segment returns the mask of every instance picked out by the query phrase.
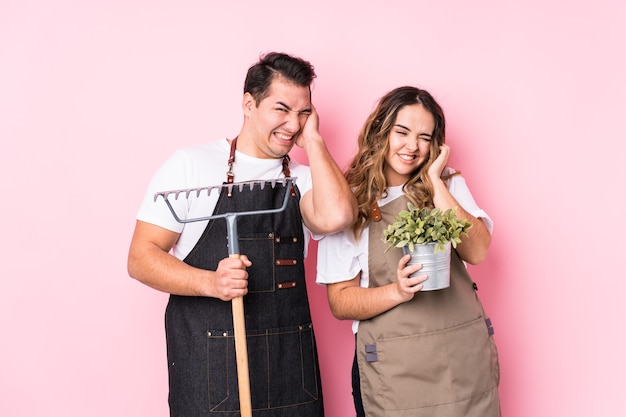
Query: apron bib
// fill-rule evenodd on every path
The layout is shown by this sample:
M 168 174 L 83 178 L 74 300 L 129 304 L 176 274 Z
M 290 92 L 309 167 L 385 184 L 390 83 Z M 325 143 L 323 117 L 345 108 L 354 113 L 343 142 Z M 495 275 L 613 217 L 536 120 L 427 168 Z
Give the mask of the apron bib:
M 253 189 L 233 187 L 231 196 L 223 188 L 213 215 L 240 211 L 272 209 L 281 206 L 286 191 L 292 193 L 286 209 L 279 213 L 237 217 L 240 253 L 247 255 L 253 264 L 249 269 L 248 294 L 244 296 L 244 306 L 252 407 L 254 417 L 289 417 L 293 416 L 314 417 L 323 416 L 322 394 L 316 347 L 307 294 L 304 270 L 304 241 L 299 204 L 299 190 L 294 186 L 291 190 L 278 186 L 274 189 L 268 185 L 261 190 L 258 186 Z M 208 297 L 191 297 L 171 295 L 166 310 L 166 329 L 170 392 L 170 408 L 172 416 L 189 417 L 213 416 L 236 417 L 240 416 L 232 311 L 231 303 Z M 226 220 L 222 219 L 210 220 L 201 238 L 184 261 L 192 266 L 215 271 L 220 260 L 228 257 Z
M 476 287 L 455 250 L 451 253 L 451 284 L 449 288 L 435 291 L 418 292 L 413 299 L 369 320 L 360 321 L 357 337 L 357 355 L 363 404 L 367 416 L 416 417 L 429 416 L 448 417 L 485 417 L 500 416 L 499 396 L 497 389 L 499 381 L 499 364 L 491 327 L 476 293 Z M 386 245 L 382 239 L 383 231 L 398 212 L 405 208 L 408 200 L 404 195 L 381 208 L 382 221 L 369 223 L 369 262 L 370 287 L 380 286 L 396 281 L 397 262 L 403 256 L 401 248 L 394 248 L 385 253 Z

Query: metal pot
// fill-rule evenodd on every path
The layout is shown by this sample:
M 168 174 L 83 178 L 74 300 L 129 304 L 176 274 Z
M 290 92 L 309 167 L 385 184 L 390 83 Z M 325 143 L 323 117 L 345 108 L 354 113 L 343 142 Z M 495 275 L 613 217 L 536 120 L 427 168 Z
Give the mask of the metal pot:
M 445 246 L 445 250 L 441 251 L 435 252 L 436 243 L 432 243 L 415 245 L 413 253 L 408 246 L 402 247 L 404 254 L 411 254 L 411 258 L 408 264 L 414 264 L 418 263 L 422 264 L 422 268 L 410 276 L 420 276 L 426 274 L 429 278 L 423 284 L 422 291 L 426 291 L 443 289 L 450 286 L 450 264 L 451 244 L 449 241 Z

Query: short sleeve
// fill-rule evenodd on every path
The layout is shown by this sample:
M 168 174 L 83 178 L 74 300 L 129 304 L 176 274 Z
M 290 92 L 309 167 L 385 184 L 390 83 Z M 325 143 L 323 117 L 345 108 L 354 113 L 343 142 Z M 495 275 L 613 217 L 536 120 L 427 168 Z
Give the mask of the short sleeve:
M 490 234 L 493 230 L 493 221 L 485 211 L 477 205 L 468 187 L 464 178 L 460 175 L 455 175 L 448 179 L 448 188 L 450 192 L 455 198 L 462 208 L 473 216 L 483 221 Z
M 353 234 L 351 229 L 345 229 L 347 230 L 324 236 L 318 241 L 317 266 L 317 271 L 316 282 L 319 284 L 329 284 L 347 281 L 352 279 L 362 270 L 361 259 L 364 254 L 353 238 Z
M 176 221 L 170 210 L 162 197 L 155 197 L 156 194 L 163 191 L 186 188 L 184 181 L 189 164 L 187 155 L 183 152 L 177 151 L 156 171 L 147 189 L 137 215 L 137 220 L 157 225 L 172 231 L 180 233 L 183 229 L 183 224 Z M 188 203 L 187 199 L 183 198 L 174 199 L 170 198 L 170 202 L 178 216 L 179 214 L 183 219 L 188 211 Z

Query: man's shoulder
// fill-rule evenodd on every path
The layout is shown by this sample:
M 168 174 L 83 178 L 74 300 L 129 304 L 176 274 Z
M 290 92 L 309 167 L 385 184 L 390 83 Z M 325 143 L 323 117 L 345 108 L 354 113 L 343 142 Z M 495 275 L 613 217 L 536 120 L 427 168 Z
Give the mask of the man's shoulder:
M 290 170 L 290 174 L 292 177 L 296 177 L 296 182 L 302 194 L 303 195 L 310 190 L 312 186 L 311 175 L 311 171 L 309 166 L 300 163 L 292 159 L 289 165 Z
M 292 159 L 289 164 L 290 169 L 294 175 L 299 172 L 300 173 L 306 173 L 306 175 L 309 175 L 310 171 L 310 167 L 307 165 L 301 163 L 294 159 Z

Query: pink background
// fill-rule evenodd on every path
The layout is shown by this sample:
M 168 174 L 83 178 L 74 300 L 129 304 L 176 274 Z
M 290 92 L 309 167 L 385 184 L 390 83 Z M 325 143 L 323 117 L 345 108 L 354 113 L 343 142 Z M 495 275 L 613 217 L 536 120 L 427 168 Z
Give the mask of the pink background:
M 272 0 L 241 2 L 126 0 L 0 0 L 0 203 L 2 231 L 0 310 L 0 416 L 168 416 L 163 312 L 168 297 L 127 277 L 126 256 L 138 205 L 153 171 L 177 148 L 237 134 L 241 124 L 241 90 L 246 69 L 263 51 L 282 50 L 310 59 L 318 72 L 313 99 L 321 115 L 321 130 L 342 168 L 354 150 L 357 131 L 379 97 L 393 87 L 409 83 L 431 90 L 447 112 L 453 166 L 462 171 L 480 204 L 493 216 L 496 226 L 488 261 L 471 270 L 495 327 L 502 368 L 501 390 L 503 414 L 509 417 L 574 416 L 623 416 L 626 412 L 623 399 L 625 273 L 621 263 L 623 234 L 624 146 L 626 3 L 621 0 L 567 1 L 330 1 L 296 2 Z M 330 316 L 323 288 L 314 284 L 315 256 L 307 262 L 328 417 L 353 417 L 349 380 L 353 343 L 349 325 Z

